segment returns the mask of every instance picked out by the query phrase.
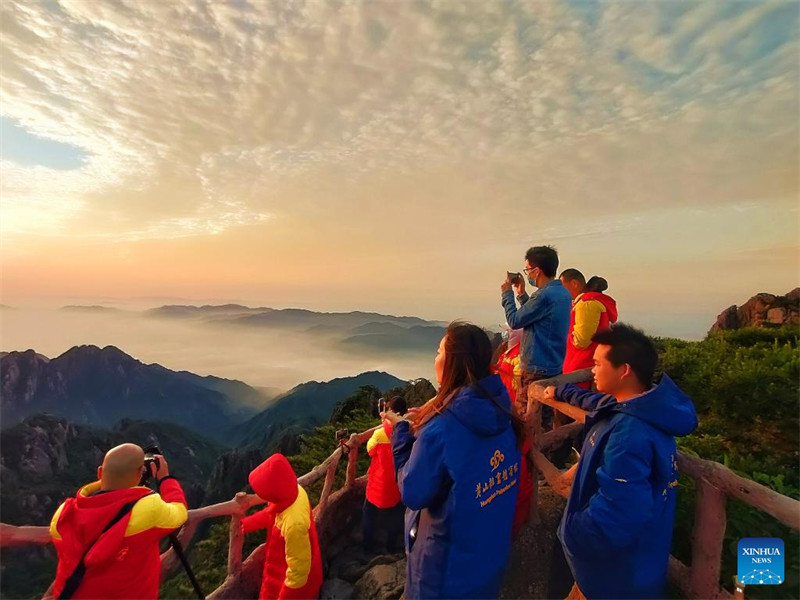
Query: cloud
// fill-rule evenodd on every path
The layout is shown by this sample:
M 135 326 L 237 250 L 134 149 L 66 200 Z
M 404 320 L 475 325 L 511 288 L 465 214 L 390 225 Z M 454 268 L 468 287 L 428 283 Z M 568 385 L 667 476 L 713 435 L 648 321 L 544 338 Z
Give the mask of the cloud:
M 662 254 L 694 245 L 717 257 L 736 244 L 761 248 L 797 244 L 796 215 L 787 226 L 781 215 L 795 206 L 798 192 L 798 22 L 793 2 L 457 2 L 324 2 L 320 1 L 152 2 L 63 0 L 49 3 L 1 2 L 3 115 L 37 137 L 84 150 L 81 167 L 65 172 L 3 160 L 0 164 L 0 231 L 6 248 L 34 251 L 42 238 L 102 240 L 104 244 L 177 241 L 214 235 L 206 247 L 223 263 L 237 263 L 243 280 L 301 271 L 311 255 L 328 257 L 332 286 L 373 279 L 390 263 L 404 279 L 385 295 L 409 294 L 418 281 L 436 281 L 451 298 L 449 278 L 467 276 L 449 266 L 454 255 L 492 274 L 501 256 L 517 255 L 534 240 L 557 242 L 583 261 L 602 248 L 601 257 L 654 256 L 647 242 L 656 234 Z M 760 232 L 752 245 L 744 232 L 756 213 L 735 208 L 754 204 L 777 223 L 769 242 L 770 221 L 758 220 Z M 197 241 L 185 255 L 201 253 Z M 726 226 L 743 238 L 725 237 Z M 685 219 L 706 225 L 686 227 Z
M 592 189 L 610 182 L 605 175 L 588 171 L 621 167 L 639 155 L 657 161 L 691 193 L 694 168 L 679 157 L 690 144 L 695 166 L 708 154 L 714 158 L 700 175 L 718 182 L 741 170 L 748 154 L 735 146 L 745 140 L 756 141 L 763 161 L 796 152 L 797 20 L 787 19 L 792 3 L 685 3 L 677 10 L 666 3 L 605 3 L 589 10 L 580 3 L 325 3 L 321 2 L 147 3 L 65 1 L 45 4 L 3 3 L 4 54 L 3 69 L 4 112 L 36 134 L 86 149 L 92 157 L 69 186 L 91 191 L 81 196 L 84 231 L 103 232 L 103 221 L 90 225 L 97 215 L 111 213 L 130 230 L 153 236 L 202 232 L 262 221 L 267 215 L 289 209 L 270 189 L 290 194 L 320 175 L 350 180 L 381 170 L 410 174 L 421 165 L 479 163 L 508 165 L 509 183 L 494 181 L 501 193 L 522 199 L 524 175 L 534 175 L 545 189 L 559 190 L 564 178 L 580 178 Z M 585 143 L 596 153 L 573 160 L 559 151 Z M 631 203 L 630 192 L 614 189 L 613 193 Z M 672 202 L 666 189 L 656 201 Z M 652 153 L 653 143 L 664 144 L 664 151 Z M 6 164 L 4 172 L 25 170 Z M 743 176 L 758 174 L 754 164 Z M 710 127 L 715 139 L 702 139 Z

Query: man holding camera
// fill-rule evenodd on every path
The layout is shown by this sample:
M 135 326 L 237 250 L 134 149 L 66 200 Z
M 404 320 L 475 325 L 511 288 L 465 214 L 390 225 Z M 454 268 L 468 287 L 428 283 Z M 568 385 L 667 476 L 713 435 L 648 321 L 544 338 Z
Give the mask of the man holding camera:
M 557 251 L 549 246 L 538 246 L 528 249 L 525 258 L 526 266 L 524 270 L 529 283 L 538 290 L 529 297 L 526 291 L 524 279 L 520 273 L 509 273 L 506 281 L 501 285 L 502 303 L 508 324 L 513 329 L 523 329 L 520 351 L 521 381 L 517 398 L 524 403 L 527 398 L 526 389 L 531 382 L 555 376 L 561 373 L 566 351 L 572 300 L 571 296 L 559 280 L 555 278 L 559 262 Z M 542 411 L 546 422 L 552 419 L 552 411 Z M 521 306 L 516 306 L 515 295 Z
M 59 560 L 53 591 L 55 598 L 126 598 L 157 599 L 160 580 L 160 562 L 159 539 L 185 523 L 188 515 L 185 497 L 179 482 L 169 474 L 168 463 L 161 454 L 146 458 L 142 448 L 134 444 L 122 444 L 108 451 L 97 472 L 98 480 L 82 487 L 75 496 L 60 504 L 51 521 L 50 530 Z M 147 478 L 146 473 L 158 480 L 160 495 L 141 484 Z

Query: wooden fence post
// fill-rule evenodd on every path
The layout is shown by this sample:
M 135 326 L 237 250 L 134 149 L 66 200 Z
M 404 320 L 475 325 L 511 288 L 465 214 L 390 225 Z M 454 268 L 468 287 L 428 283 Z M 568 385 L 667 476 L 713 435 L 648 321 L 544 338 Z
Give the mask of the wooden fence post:
M 328 504 L 328 500 L 334 484 L 339 461 L 342 453 L 340 449 L 333 460 L 328 467 L 319 501 L 316 509 L 315 510 L 315 517 L 319 518 L 326 508 Z
M 527 388 L 527 408 L 525 417 L 525 421 L 527 426 L 527 433 L 530 440 L 532 449 L 538 448 L 538 444 L 541 431 L 541 405 L 538 401 L 538 394 L 539 390 L 535 384 L 529 384 Z M 530 475 L 532 479 L 532 493 L 529 520 L 533 525 L 538 525 L 541 521 L 538 509 L 538 504 L 539 486 L 538 481 L 539 471 L 535 463 L 532 463 Z
M 241 525 L 242 519 L 248 507 L 248 495 L 244 492 L 235 493 L 234 500 L 239 505 L 240 513 L 232 513 L 229 534 L 229 545 L 227 569 L 228 576 L 238 576 L 241 570 L 244 534 Z
M 227 570 L 228 576 L 236 577 L 239 573 L 241 569 L 242 560 L 243 538 L 244 536 L 241 525 L 242 519 L 241 515 L 234 514 L 231 518 L 229 537 L 229 544 Z
M 357 434 L 353 434 L 350 439 L 348 445 L 350 448 L 348 455 L 348 462 L 346 476 L 345 487 L 350 488 L 353 484 L 356 478 L 357 472 L 357 465 L 359 442 Z
M 692 540 L 692 560 L 690 574 L 690 588 L 695 598 L 718 598 L 720 591 L 719 584 L 722 550 L 726 525 L 726 495 L 702 477 L 696 480 L 696 490 L 695 519 Z

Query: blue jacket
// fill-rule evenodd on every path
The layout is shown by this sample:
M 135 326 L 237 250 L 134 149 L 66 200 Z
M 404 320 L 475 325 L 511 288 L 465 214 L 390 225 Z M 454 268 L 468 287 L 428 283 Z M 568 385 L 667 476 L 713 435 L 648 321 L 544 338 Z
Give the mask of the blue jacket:
M 519 297 L 521 307 L 517 308 L 512 290 L 502 294 L 502 303 L 508 324 L 513 329 L 524 328 L 520 348 L 520 365 L 523 370 L 545 377 L 555 376 L 561 373 L 565 357 L 572 304 L 572 298 L 570 294 L 558 279 L 554 279 L 529 297 L 525 294 Z
M 434 417 L 423 426 L 415 440 L 406 421 L 401 421 L 395 426 L 392 437 L 394 459 L 402 500 L 408 508 L 406 515 L 407 578 L 404 598 L 411 600 L 422 598 L 498 598 L 510 550 L 513 520 L 520 479 L 521 457 L 511 425 L 509 396 L 499 376 L 493 374 L 478 383 L 494 401 L 481 394 L 475 386 L 462 388 L 442 413 Z
M 663 375 L 658 385 L 637 398 L 619 404 L 612 396 L 587 391 L 572 385 L 561 386 L 556 391 L 557 398 L 591 411 L 586 420 L 586 433 L 578 468 L 558 533 L 577 583 L 587 598 L 659 598 L 663 595 L 671 543 L 678 477 L 675 437 L 690 434 L 697 425 L 697 416 L 691 399 L 684 395 L 667 375 Z

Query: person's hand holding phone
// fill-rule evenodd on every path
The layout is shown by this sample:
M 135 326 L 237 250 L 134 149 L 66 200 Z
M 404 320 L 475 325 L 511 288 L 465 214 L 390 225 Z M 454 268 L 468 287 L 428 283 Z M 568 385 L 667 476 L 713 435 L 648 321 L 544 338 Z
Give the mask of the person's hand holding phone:
M 381 418 L 386 421 L 388 421 L 393 428 L 398 422 L 405 420 L 404 417 L 398 414 L 391 410 L 387 410 L 381 413 Z

